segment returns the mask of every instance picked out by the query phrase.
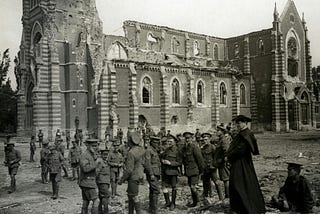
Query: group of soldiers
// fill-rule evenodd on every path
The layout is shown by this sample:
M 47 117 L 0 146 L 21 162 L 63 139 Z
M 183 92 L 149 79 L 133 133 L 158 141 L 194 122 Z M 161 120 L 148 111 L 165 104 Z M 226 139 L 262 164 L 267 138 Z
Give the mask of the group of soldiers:
M 141 202 L 139 188 L 145 178 L 149 185 L 149 213 L 158 213 L 160 192 L 162 192 L 165 200 L 164 207 L 172 211 L 176 209 L 177 185 L 182 176 L 186 176 L 192 199 L 185 206 L 196 207 L 201 199 L 208 203 L 213 195 L 212 186 L 215 187 L 219 201 L 230 200 L 230 213 L 248 214 L 266 213 L 265 204 L 252 162 L 252 154 L 256 156 L 259 152 L 255 137 L 246 124 L 252 120 L 242 114 L 233 119 L 234 125 L 228 123 L 226 127 L 222 124 L 217 126 L 215 130 L 201 133 L 198 128 L 194 133 L 186 132 L 175 135 L 163 128 L 156 135 L 149 124 L 143 129 L 135 129 L 127 132 L 127 140 L 123 141 L 123 132 L 119 129 L 117 136 L 111 139 L 106 137 L 105 145 L 102 150 L 98 139 L 91 136 L 84 143 L 87 149 L 82 152 L 79 141 L 76 136 L 69 151 L 68 159 L 73 171 L 72 180 L 77 180 L 82 192 L 82 214 L 88 214 L 90 201 L 92 201 L 91 214 L 108 213 L 109 196 L 117 196 L 117 186 L 127 182 L 128 208 L 128 213 L 141 213 Z M 304 213 L 311 212 L 313 203 L 308 182 L 300 173 L 301 165 L 296 163 L 288 163 L 288 177 L 278 196 L 273 197 L 272 205 L 282 210 L 292 210 Z M 57 131 L 54 144 L 50 145 L 38 135 L 42 148 L 40 153 L 41 175 L 43 183 L 48 183 L 48 173 L 52 183 L 53 199 L 58 198 L 59 186 L 62 169 L 67 176 L 66 164 L 64 157 L 64 147 L 62 143 L 61 133 Z M 11 178 L 11 192 L 15 190 L 15 181 L 14 176 L 17 171 L 21 157 L 20 153 L 13 148 L 12 143 L 8 143 L 8 155 L 6 152 L 6 160 Z M 31 138 L 30 147 L 30 161 L 34 160 L 31 156 L 35 138 Z M 201 179 L 203 188 L 202 195 L 199 194 L 199 183 Z M 111 186 L 111 194 L 109 190 Z

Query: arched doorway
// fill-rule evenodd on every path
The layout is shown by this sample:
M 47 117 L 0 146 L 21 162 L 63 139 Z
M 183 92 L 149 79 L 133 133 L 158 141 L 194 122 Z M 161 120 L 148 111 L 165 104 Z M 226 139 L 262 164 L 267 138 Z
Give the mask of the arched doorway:
M 33 92 L 34 84 L 32 83 L 30 83 L 27 91 L 26 104 L 26 115 L 25 126 L 28 130 L 32 129 L 33 125 Z
M 305 92 L 304 91 L 301 95 L 301 122 L 304 126 L 305 125 L 309 123 L 309 97 L 307 93 Z

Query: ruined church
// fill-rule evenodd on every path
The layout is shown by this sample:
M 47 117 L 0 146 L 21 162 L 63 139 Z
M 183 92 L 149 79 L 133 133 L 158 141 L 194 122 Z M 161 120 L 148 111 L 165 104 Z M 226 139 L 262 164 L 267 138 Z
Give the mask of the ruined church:
M 52 139 L 57 129 L 73 133 L 77 127 L 87 132 L 94 131 L 102 140 L 106 129 L 110 128 L 114 134 L 118 128 L 133 129 L 140 123 L 148 123 L 156 130 L 162 127 L 185 127 L 191 124 L 209 128 L 221 123 L 227 124 L 235 115 L 244 114 L 252 118 L 254 127 L 276 131 L 301 130 L 304 126 L 315 127 L 319 108 L 312 91 L 310 44 L 306 22 L 299 14 L 293 0 L 288 0 L 283 12 L 279 14 L 275 5 L 272 21 L 269 28 L 230 38 L 223 38 L 175 29 L 168 27 L 128 20 L 123 22 L 124 36 L 106 35 L 103 31 L 94 0 L 23 0 L 23 14 L 22 18 L 23 30 L 20 49 L 16 63 L 15 71 L 18 83 L 18 136 L 28 136 L 42 130 L 46 138 Z

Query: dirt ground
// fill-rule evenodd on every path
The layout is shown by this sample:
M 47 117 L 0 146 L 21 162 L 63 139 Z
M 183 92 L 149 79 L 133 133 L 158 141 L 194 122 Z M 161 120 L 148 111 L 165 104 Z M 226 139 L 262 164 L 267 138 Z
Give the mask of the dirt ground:
M 22 155 L 21 165 L 18 171 L 17 180 L 17 191 L 11 195 L 7 193 L 8 187 L 10 183 L 10 179 L 7 173 L 7 168 L 3 165 L 4 157 L 3 145 L 0 149 L 0 214 L 71 214 L 80 213 L 81 205 L 81 192 L 76 182 L 64 177 L 60 185 L 60 197 L 57 201 L 50 198 L 52 193 L 51 184 L 41 184 L 40 174 L 41 170 L 39 163 L 39 155 L 40 149 L 37 147 L 36 156 L 36 162 L 29 162 L 29 144 L 17 144 L 16 148 L 21 151 Z M 266 201 L 269 201 L 271 196 L 277 193 L 286 178 L 286 166 L 285 162 L 296 159 L 302 159 L 306 164 L 303 173 L 306 178 L 308 178 L 311 184 L 317 205 L 315 208 L 316 213 L 320 213 L 320 131 L 310 131 L 306 132 L 295 132 L 278 134 L 272 133 L 256 134 L 261 155 L 254 157 L 254 163 L 263 193 Z M 190 193 L 186 183 L 186 177 L 179 177 L 179 184 L 176 210 L 171 212 L 167 209 L 161 208 L 164 203 L 164 199 L 161 193 L 159 203 L 160 213 L 227 213 L 228 209 L 228 201 L 219 204 L 216 194 L 211 200 L 212 206 L 205 210 L 195 209 L 187 209 L 185 205 L 190 197 Z M 126 192 L 126 183 L 119 187 L 120 196 L 111 199 L 110 204 L 110 209 L 111 213 L 127 213 Z M 141 199 L 143 202 L 144 212 L 147 213 L 148 199 L 148 186 L 146 181 L 144 185 L 140 187 Z M 269 213 L 278 213 L 275 210 L 269 209 Z M 201 192 L 201 183 L 199 187 Z M 304 157 L 299 158 L 299 155 Z M 71 169 L 68 173 L 71 174 Z

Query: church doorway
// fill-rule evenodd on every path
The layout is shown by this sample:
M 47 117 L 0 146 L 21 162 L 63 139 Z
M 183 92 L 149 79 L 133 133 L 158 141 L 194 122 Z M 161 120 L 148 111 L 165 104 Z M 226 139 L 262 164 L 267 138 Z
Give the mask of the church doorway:
M 301 106 L 301 123 L 304 125 L 308 124 L 308 104 L 304 103 L 302 103 Z
M 295 125 L 294 110 L 294 102 L 295 101 L 291 100 L 289 101 L 288 102 L 288 113 L 289 125 L 289 129 L 295 130 L 296 129 Z

